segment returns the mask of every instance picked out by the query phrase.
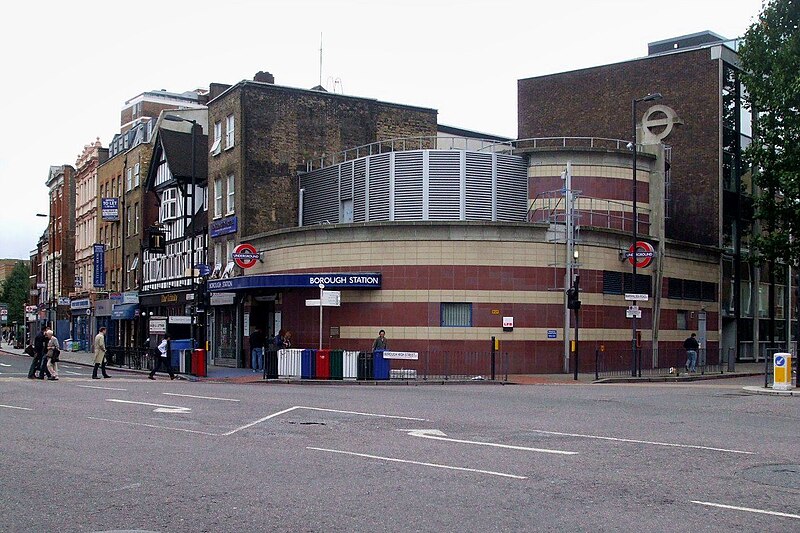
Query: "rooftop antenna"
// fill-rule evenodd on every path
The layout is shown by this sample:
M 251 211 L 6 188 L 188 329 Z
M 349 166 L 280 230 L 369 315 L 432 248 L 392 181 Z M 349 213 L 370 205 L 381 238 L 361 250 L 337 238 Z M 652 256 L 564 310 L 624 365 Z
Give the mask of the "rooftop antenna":
M 322 68 L 323 58 L 322 37 L 322 31 L 320 34 L 320 58 L 319 79 L 319 86 L 322 86 Z

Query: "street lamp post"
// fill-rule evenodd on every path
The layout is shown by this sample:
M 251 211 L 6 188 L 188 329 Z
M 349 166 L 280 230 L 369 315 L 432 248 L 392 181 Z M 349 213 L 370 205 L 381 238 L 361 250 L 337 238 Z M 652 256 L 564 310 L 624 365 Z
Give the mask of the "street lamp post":
M 190 258 L 189 263 L 191 275 L 191 288 L 192 298 L 190 324 L 191 338 L 193 342 L 193 349 L 196 338 L 197 293 L 195 281 L 195 266 L 194 262 L 196 230 L 193 219 L 196 206 L 196 133 L 197 121 L 192 119 L 188 119 L 174 115 L 168 114 L 164 116 L 165 120 L 177 122 L 187 122 L 191 124 L 191 209 L 192 217 L 186 225 L 187 229 L 191 222 L 190 245 Z
M 647 102 L 661 99 L 663 97 L 661 93 L 655 92 L 641 98 L 634 98 L 632 101 L 632 148 L 633 152 L 632 157 L 632 214 L 633 218 L 632 229 L 632 254 L 631 258 L 632 268 L 632 275 L 631 288 L 633 293 L 636 293 L 636 287 L 637 265 L 638 258 L 637 253 L 637 228 L 638 224 L 637 203 L 637 117 L 636 108 L 638 102 Z M 632 318 L 632 376 L 637 377 L 637 368 L 640 376 L 641 370 L 640 363 L 637 357 L 637 319 L 635 315 Z M 638 302 L 633 302 L 634 305 Z

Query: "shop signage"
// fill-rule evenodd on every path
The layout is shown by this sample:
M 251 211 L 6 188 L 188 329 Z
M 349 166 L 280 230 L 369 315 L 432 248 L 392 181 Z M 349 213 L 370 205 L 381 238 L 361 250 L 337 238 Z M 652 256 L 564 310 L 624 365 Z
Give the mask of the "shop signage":
M 98 243 L 93 245 L 94 258 L 93 256 L 93 266 L 94 270 L 93 281 L 93 286 L 99 288 L 105 287 L 105 260 L 104 256 L 105 252 L 105 245 Z
M 39 292 L 39 290 L 37 289 L 33 289 L 29 290 L 29 295 L 33 296 L 37 296 Z
M 38 282 L 36 287 L 42 289 L 47 288 L 47 283 L 43 282 Z
M 167 319 L 166 317 L 151 317 L 149 321 L 149 334 L 166 334 Z
M 236 216 L 232 216 L 221 219 L 212 221 L 209 225 L 210 238 L 214 238 L 225 235 L 235 233 L 238 231 L 238 220 Z
M 223 305 L 234 305 L 235 293 L 231 292 L 218 292 L 210 295 L 210 305 L 214 306 Z
M 154 254 L 166 254 L 166 234 L 164 231 L 153 228 L 148 231 L 148 250 Z
M 69 306 L 71 305 L 71 301 L 69 297 L 63 297 L 59 296 L 57 300 L 57 305 L 60 306 Z
M 176 315 L 174 316 L 170 316 L 168 320 L 170 324 L 191 324 L 191 317 L 189 316 L 180 316 Z
M 238 267 L 245 269 L 253 267 L 260 258 L 260 254 L 256 250 L 254 246 L 248 243 L 243 243 L 236 246 L 231 256 Z
M 318 290 L 319 284 L 324 284 L 326 289 L 381 289 L 382 273 L 341 273 L 323 274 L 311 273 L 309 274 L 271 274 L 244 276 L 233 278 L 211 281 L 207 284 L 209 291 L 218 291 L 241 290 L 260 288 L 313 288 Z
M 139 296 L 137 291 L 130 291 L 122 293 L 121 298 L 121 303 L 126 304 L 139 304 Z
M 99 317 L 106 316 L 111 316 L 112 312 L 112 304 L 111 300 L 105 299 L 101 300 L 97 300 L 95 303 L 95 315 Z
M 645 241 L 637 241 L 635 245 L 631 245 L 627 252 L 625 254 L 631 264 L 635 264 L 637 268 L 643 268 L 650 265 L 655 255 L 654 247 L 649 243 Z
M 103 221 L 119 221 L 119 198 L 101 198 L 101 217 Z
M 163 303 L 173 303 L 178 301 L 178 297 L 177 294 L 164 294 L 160 296 L 160 302 Z
M 383 351 L 383 359 L 395 359 L 414 360 L 418 360 L 418 352 L 412 352 L 390 351 Z
M 70 309 L 90 309 L 90 300 L 87 298 L 81 298 L 83 299 L 78 299 L 70 301 Z
M 78 275 L 79 276 L 75 276 L 74 283 L 74 287 L 77 288 L 82 288 L 83 286 L 83 277 Z

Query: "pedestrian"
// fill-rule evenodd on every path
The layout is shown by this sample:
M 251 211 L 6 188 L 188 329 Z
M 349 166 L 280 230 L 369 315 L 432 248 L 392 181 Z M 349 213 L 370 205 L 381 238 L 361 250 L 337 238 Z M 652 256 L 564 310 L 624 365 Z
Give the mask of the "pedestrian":
M 385 330 L 381 329 L 378 336 L 375 340 L 372 347 L 372 352 L 379 350 L 387 350 L 387 341 L 385 337 Z
M 52 330 L 47 330 L 46 334 L 48 338 L 47 349 L 47 360 L 46 367 L 48 380 L 58 380 L 58 370 L 57 365 L 60 355 L 60 346 L 59 339 L 54 334 Z
M 292 333 L 290 330 L 286 330 L 284 334 L 283 341 L 283 349 L 287 349 L 291 348 L 292 344 Z
M 699 348 L 699 344 L 696 338 L 696 333 L 692 333 L 684 342 L 683 346 L 687 353 L 687 359 L 685 367 L 687 372 L 696 372 L 696 366 Z
M 41 369 L 45 351 L 45 346 L 47 341 L 46 334 L 47 329 L 46 326 L 42 326 L 40 332 L 35 336 L 33 346 L 35 354 L 29 369 L 28 376 L 29 379 L 33 379 L 37 378 L 37 371 Z M 42 372 L 42 378 L 44 375 Z
M 276 351 L 278 351 L 285 348 L 285 330 L 280 329 L 278 333 L 275 335 L 273 343 Z
M 175 375 L 170 363 L 171 343 L 171 338 L 169 334 L 164 336 L 162 342 L 158 345 L 158 349 L 161 355 L 154 361 L 154 366 L 148 377 L 149 379 L 154 380 L 155 373 L 164 365 L 166 366 L 166 371 L 170 376 L 171 381 L 175 379 Z
M 249 338 L 251 354 L 251 367 L 254 373 L 255 372 L 263 369 L 264 346 L 266 338 L 264 334 L 259 326 L 255 326 L 254 331 L 250 334 Z
M 100 379 L 98 376 L 98 369 L 101 369 L 103 378 L 110 378 L 106 371 L 106 350 L 105 337 L 106 327 L 100 327 L 97 335 L 94 340 L 94 366 L 92 378 L 95 379 Z

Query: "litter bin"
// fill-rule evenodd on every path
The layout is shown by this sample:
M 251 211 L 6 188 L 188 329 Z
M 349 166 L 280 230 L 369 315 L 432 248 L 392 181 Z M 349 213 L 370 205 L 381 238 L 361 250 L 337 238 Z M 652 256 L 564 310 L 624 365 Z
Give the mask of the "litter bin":
M 301 379 L 310 379 L 315 376 L 315 368 L 316 350 L 312 349 L 304 349 L 301 354 Z
M 278 350 L 266 350 L 264 353 L 264 379 L 278 379 Z
M 373 357 L 372 353 L 366 352 L 359 352 L 358 357 L 357 380 L 370 380 L 374 379 L 373 366 Z
M 323 349 L 316 352 L 316 366 L 314 375 L 316 379 L 330 379 L 330 349 Z
M 376 350 L 373 355 L 374 380 L 388 380 L 390 373 L 390 360 L 382 358 L 384 350 Z
M 343 350 L 331 350 L 330 355 L 330 379 L 341 380 L 343 379 Z
M 179 339 L 177 340 L 171 340 L 169 344 L 171 352 L 170 354 L 170 365 L 174 370 L 185 374 L 187 366 L 187 353 L 192 349 L 193 339 Z
M 192 350 L 191 369 L 191 373 L 199 377 L 204 377 L 207 375 L 206 364 L 206 349 L 199 348 Z

